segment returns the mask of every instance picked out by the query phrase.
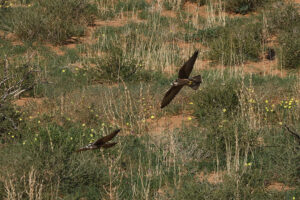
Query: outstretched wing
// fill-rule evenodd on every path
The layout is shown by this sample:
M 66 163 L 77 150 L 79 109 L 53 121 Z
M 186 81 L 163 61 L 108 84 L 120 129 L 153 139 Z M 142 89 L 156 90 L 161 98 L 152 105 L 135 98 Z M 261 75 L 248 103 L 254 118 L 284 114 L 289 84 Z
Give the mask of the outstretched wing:
M 93 146 L 93 144 L 88 144 L 88 145 L 77 150 L 75 151 L 77 152 L 86 151 L 87 150 L 96 149 L 96 146 Z
M 117 143 L 118 142 L 115 142 L 111 143 L 107 143 L 102 146 L 104 148 L 109 148 L 116 145 Z
M 182 85 L 178 86 L 173 86 L 168 90 L 163 99 L 161 104 L 161 108 L 162 108 L 168 105 L 174 98 L 179 92 L 182 88 L 185 85 Z
M 195 51 L 193 55 L 188 61 L 184 63 L 184 65 L 180 68 L 178 77 L 181 79 L 185 79 L 189 78 L 189 76 L 191 73 L 195 62 L 197 58 L 199 52 L 197 51 Z
M 99 139 L 93 143 L 93 145 L 100 146 L 101 146 L 115 137 L 120 131 L 120 129 L 118 129 L 116 130 L 110 134 L 106 136 Z

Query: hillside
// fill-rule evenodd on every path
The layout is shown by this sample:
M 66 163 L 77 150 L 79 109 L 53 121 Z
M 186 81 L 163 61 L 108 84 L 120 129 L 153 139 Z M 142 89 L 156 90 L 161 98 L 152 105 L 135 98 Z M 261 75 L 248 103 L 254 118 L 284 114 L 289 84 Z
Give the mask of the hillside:
M 300 85 L 300 1 L 260 0 L 48 0 L 0 0 L 0 199 L 12 200 L 17 199 L 78 199 L 82 200 L 99 199 L 242 199 L 300 199 L 300 140 Z M 179 69 L 193 54 L 197 49 L 199 54 L 190 77 L 201 74 L 203 81 L 197 91 L 185 86 L 168 106 L 161 109 L 161 102 L 171 83 L 177 78 Z M 119 128 L 121 132 L 111 141 L 118 143 L 111 148 L 75 153 L 78 149 Z

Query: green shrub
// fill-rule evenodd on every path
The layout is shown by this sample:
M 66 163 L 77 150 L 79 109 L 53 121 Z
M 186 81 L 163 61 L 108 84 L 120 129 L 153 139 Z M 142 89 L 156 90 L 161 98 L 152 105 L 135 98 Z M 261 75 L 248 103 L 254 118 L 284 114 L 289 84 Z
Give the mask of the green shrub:
M 196 3 L 200 6 L 206 5 L 208 3 L 207 0 L 186 0 L 182 2 L 185 2 L 183 3 L 187 2 Z
M 37 67 L 26 64 L 18 66 L 12 66 L 4 63 L 0 63 L 1 68 L 0 69 L 0 136 L 1 140 L 5 140 L 12 135 L 9 136 L 8 134 L 14 132 L 18 132 L 19 126 L 23 120 L 20 120 L 21 115 L 20 112 L 16 111 L 12 103 L 13 99 L 21 95 L 25 92 L 29 92 L 29 95 L 32 96 L 33 89 L 36 84 L 36 79 Z
M 224 29 L 224 27 L 218 26 L 216 27 L 210 27 L 205 29 L 201 29 L 196 32 L 197 33 L 190 34 L 186 33 L 184 37 L 185 41 L 197 41 L 201 42 L 205 45 L 207 45 L 215 39 L 217 39 L 223 33 Z
M 225 7 L 226 11 L 231 12 L 243 14 L 248 14 L 246 13 L 251 12 L 257 9 L 257 8 L 262 6 L 266 3 L 270 2 L 270 0 L 226 0 L 225 5 Z
M 17 133 L 17 131 L 21 122 L 19 119 L 20 119 L 21 115 L 21 113 L 16 111 L 13 105 L 9 102 L 8 102 L 4 104 L 0 104 L 0 143 L 4 143 L 11 140 L 12 138 L 10 137 L 16 137 Z
M 194 108 L 195 112 L 194 113 L 197 119 L 200 124 L 206 124 L 206 125 L 210 124 L 214 127 L 221 119 L 233 117 L 237 112 L 239 107 L 239 100 L 238 95 L 240 84 L 238 80 L 230 80 L 223 83 L 220 81 L 214 81 L 214 83 L 206 85 L 206 87 L 201 90 L 193 99 L 194 103 Z
M 257 61 L 260 59 L 262 36 L 262 25 L 259 23 L 251 23 L 247 20 L 238 20 L 227 24 L 222 31 L 217 29 L 218 37 L 210 42 L 208 40 L 208 45 L 211 49 L 208 54 L 208 57 L 215 63 L 221 63 L 227 65 L 237 65 L 243 63 L 247 61 Z M 210 37 L 215 38 L 215 34 Z
M 123 11 L 123 12 L 125 11 L 142 10 L 146 9 L 149 5 L 145 0 L 141 0 L 137 1 L 135 0 L 119 0 L 115 7 L 116 12 L 120 12 Z
M 37 41 L 48 41 L 55 44 L 61 44 L 66 42 L 70 38 L 74 36 L 80 36 L 84 34 L 84 30 L 85 26 L 89 24 L 93 24 L 94 17 L 92 16 L 96 14 L 96 8 L 87 1 L 75 0 L 76 1 L 71 0 L 61 1 L 62 0 L 44 1 L 40 0 L 31 7 L 27 8 L 23 8 L 21 7 L 13 9 L 10 16 L 13 23 L 13 31 L 17 36 L 23 40 Z
M 290 32 L 285 32 L 287 33 L 282 33 L 279 38 L 280 50 L 279 58 L 280 62 L 280 65 L 284 67 L 285 68 L 293 69 L 297 69 L 300 68 L 300 43 L 299 32 L 294 32 L 296 33 Z
M 269 31 L 269 32 L 273 34 L 278 33 L 278 31 L 291 32 L 296 28 L 299 32 L 300 22 L 300 15 L 297 8 L 294 4 L 288 3 L 290 4 L 278 3 L 274 5 L 273 9 L 270 9 L 267 13 L 267 27 Z
M 97 66 L 94 74 L 94 78 L 98 79 L 98 78 L 112 81 L 119 81 L 120 79 L 125 81 L 129 81 L 137 79 L 137 76 L 140 71 L 142 67 L 142 63 L 139 63 L 139 61 L 133 58 L 132 58 L 128 55 L 118 46 L 115 46 L 109 50 L 108 54 L 105 58 L 97 60 Z

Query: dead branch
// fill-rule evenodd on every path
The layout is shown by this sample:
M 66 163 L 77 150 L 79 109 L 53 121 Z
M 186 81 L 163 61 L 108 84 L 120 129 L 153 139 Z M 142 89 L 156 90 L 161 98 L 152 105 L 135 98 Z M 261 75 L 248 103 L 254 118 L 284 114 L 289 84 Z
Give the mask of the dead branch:
M 286 125 L 284 125 L 287 130 L 291 135 L 295 137 L 299 144 L 300 146 L 300 134 L 297 133 L 293 131 L 285 124 Z

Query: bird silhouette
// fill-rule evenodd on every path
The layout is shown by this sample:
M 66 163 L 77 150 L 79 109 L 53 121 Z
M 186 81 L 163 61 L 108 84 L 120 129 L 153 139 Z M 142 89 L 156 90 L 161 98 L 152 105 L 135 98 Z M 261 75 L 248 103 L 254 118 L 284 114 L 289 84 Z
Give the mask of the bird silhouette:
M 163 99 L 161 104 L 161 108 L 163 108 L 169 104 L 184 86 L 188 86 L 195 90 L 197 90 L 202 82 L 202 78 L 201 75 L 198 75 L 194 77 L 190 78 L 189 77 L 190 73 L 191 74 L 193 67 L 198 55 L 198 51 L 195 51 L 192 57 L 180 68 L 178 76 L 178 79 L 177 79 L 171 84 L 172 86 L 166 93 Z
M 121 129 L 118 129 L 114 131 L 110 134 L 104 137 L 100 138 L 96 141 L 93 143 L 88 144 L 88 145 L 77 150 L 76 152 L 79 152 L 88 150 L 92 150 L 102 148 L 109 148 L 117 144 L 117 142 L 110 143 L 106 143 L 111 140 L 119 133 Z

